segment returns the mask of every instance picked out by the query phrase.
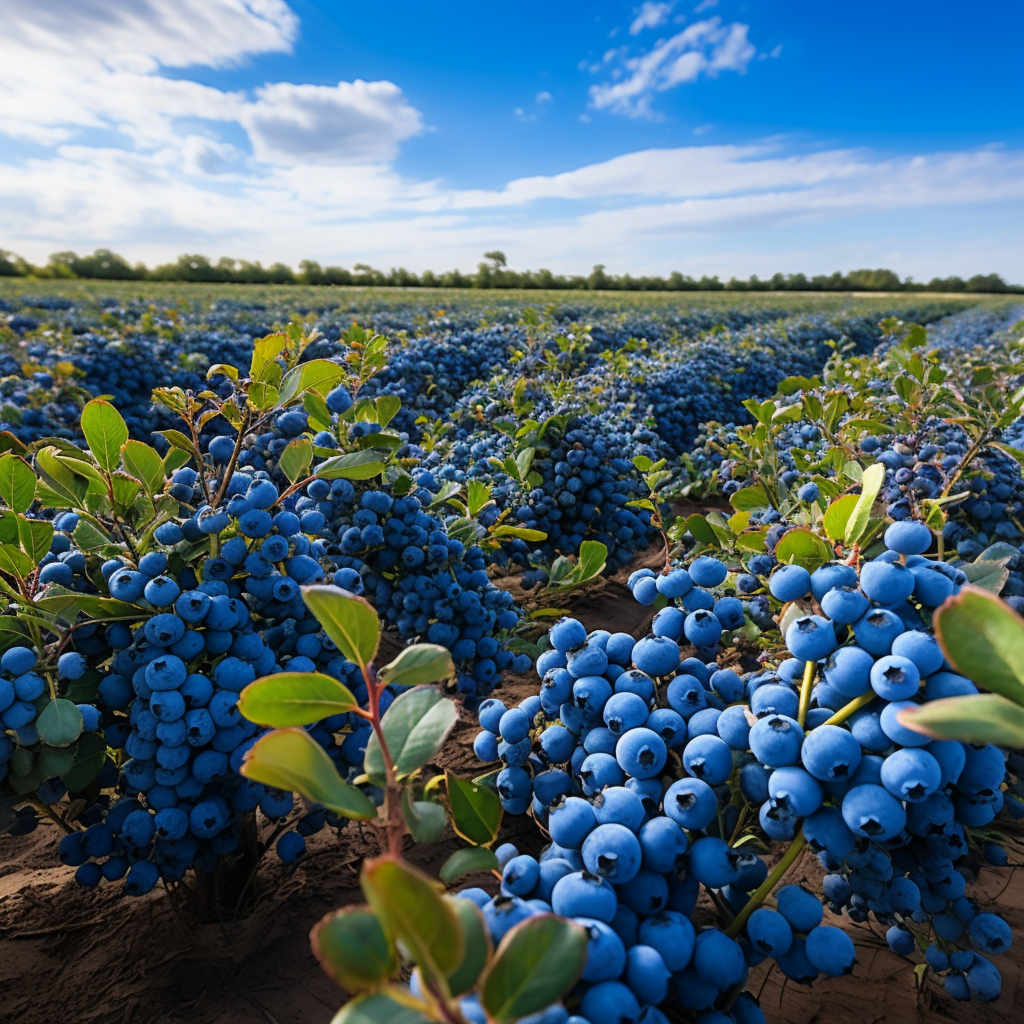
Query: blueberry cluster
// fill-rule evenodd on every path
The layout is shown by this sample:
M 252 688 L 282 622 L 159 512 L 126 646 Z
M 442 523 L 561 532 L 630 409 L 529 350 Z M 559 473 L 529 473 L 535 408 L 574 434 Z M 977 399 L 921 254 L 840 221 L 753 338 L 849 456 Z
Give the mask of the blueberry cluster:
M 752 966 L 771 956 L 787 976 L 801 982 L 844 973 L 854 964 L 855 950 L 845 931 L 823 923 L 822 897 L 832 911 L 883 923 L 897 952 L 932 943 L 927 960 L 955 997 L 997 998 L 999 973 L 986 957 L 1009 946 L 1009 930 L 995 915 L 981 914 L 965 895 L 966 877 L 957 866 L 977 836 L 992 861 L 1006 860 L 988 828 L 1004 803 L 1005 758 L 997 748 L 930 740 L 898 723 L 897 713 L 911 703 L 975 691 L 973 683 L 951 671 L 922 617 L 961 586 L 963 573 L 922 556 L 934 541 L 930 530 L 918 522 L 896 522 L 886 532 L 887 553 L 860 568 L 833 562 L 810 573 L 797 565 L 778 566 L 769 578 L 771 595 L 782 605 L 787 653 L 777 668 L 742 675 L 713 661 L 723 632 L 743 627 L 744 609 L 739 598 L 710 593 L 727 582 L 727 565 L 708 556 L 660 575 L 644 570 L 629 579 L 633 595 L 644 605 L 668 597 L 646 638 L 587 631 L 576 619 L 562 619 L 550 629 L 551 648 L 537 659 L 541 690 L 510 709 L 495 699 L 482 703 L 476 751 L 481 760 L 502 762 L 496 786 L 508 813 L 532 812 L 553 840 L 539 860 L 517 856 L 506 865 L 502 894 L 484 912 L 499 920 L 551 909 L 582 921 L 592 933 L 592 959 L 603 965 L 583 979 L 583 1017 L 603 1022 L 608 1005 L 623 1019 L 636 1020 L 672 992 L 683 1008 L 739 1014 L 732 1000 Z M 807 841 L 829 871 L 821 896 L 789 885 L 777 891 L 774 907 L 750 901 L 769 874 L 765 860 L 737 841 L 747 823 L 770 842 Z M 724 919 L 722 927 L 697 928 L 691 919 L 701 884 L 711 893 Z M 655 973 L 630 972 L 633 955 Z
M 749 421 L 741 402 L 748 398 L 771 394 L 785 377 L 817 374 L 829 353 L 828 341 L 853 342 L 859 351 L 868 351 L 881 339 L 876 321 L 864 316 L 826 317 L 805 316 L 786 319 L 766 327 L 758 326 L 738 331 L 731 337 L 726 332 L 692 345 L 684 362 L 677 352 L 655 352 L 640 370 L 635 398 L 640 408 L 649 408 L 657 433 L 677 455 L 689 451 L 703 424 L 710 421 L 736 423 Z
M 559 554 L 577 554 L 583 539 L 598 540 L 607 546 L 609 565 L 616 568 L 627 565 L 637 550 L 645 549 L 657 535 L 648 510 L 628 506 L 629 502 L 646 496 L 646 489 L 631 461 L 632 456 L 656 454 L 643 439 L 615 429 L 600 416 L 575 419 L 557 444 L 535 456 L 530 468 L 542 478 L 533 488 L 527 484 L 510 500 L 515 518 L 524 526 L 547 534 L 546 549 Z

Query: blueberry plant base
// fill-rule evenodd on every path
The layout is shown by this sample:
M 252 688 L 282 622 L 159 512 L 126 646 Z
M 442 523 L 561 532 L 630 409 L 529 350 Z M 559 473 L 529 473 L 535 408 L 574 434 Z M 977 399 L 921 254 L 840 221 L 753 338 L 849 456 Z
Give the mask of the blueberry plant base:
M 258 898 L 257 879 L 260 857 L 260 844 L 255 820 L 250 817 L 240 838 L 239 849 L 232 855 L 221 858 L 214 870 L 196 870 L 190 885 L 186 879 L 189 891 L 187 903 L 193 916 L 201 923 L 228 922 L 252 910 Z

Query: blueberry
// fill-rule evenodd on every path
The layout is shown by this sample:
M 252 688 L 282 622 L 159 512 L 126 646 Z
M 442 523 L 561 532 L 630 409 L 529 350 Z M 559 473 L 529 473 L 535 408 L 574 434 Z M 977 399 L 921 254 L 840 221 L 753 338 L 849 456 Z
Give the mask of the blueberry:
M 728 573 L 727 567 L 720 560 L 707 556 L 703 556 L 696 559 L 688 568 L 689 576 L 698 587 L 715 587 L 724 582 Z
M 811 582 L 810 573 L 800 565 L 784 565 L 778 567 L 769 579 L 769 590 L 776 599 L 785 603 L 802 599 L 811 592 Z
M 866 784 L 853 787 L 843 798 L 842 805 L 843 818 L 850 829 L 857 835 L 879 842 L 897 836 L 906 825 L 906 813 L 901 803 L 881 786 Z

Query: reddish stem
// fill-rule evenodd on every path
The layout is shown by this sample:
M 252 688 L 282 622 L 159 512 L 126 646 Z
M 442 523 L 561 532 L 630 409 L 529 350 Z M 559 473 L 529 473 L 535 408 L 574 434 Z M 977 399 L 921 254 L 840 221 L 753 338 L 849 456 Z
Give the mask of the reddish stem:
M 362 674 L 367 687 L 368 699 L 368 717 L 381 749 L 385 772 L 385 827 L 387 835 L 388 850 L 392 855 L 401 857 L 402 852 L 405 824 L 401 808 L 401 788 L 397 782 L 393 759 L 382 726 L 382 720 L 380 712 L 380 695 L 383 689 L 379 684 L 369 666 L 362 666 Z

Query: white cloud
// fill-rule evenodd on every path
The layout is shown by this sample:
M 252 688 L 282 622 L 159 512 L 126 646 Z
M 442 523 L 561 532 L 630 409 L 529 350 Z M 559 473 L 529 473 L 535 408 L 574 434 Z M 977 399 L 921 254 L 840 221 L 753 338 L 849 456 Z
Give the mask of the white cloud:
M 249 54 L 289 51 L 298 33 L 299 20 L 283 0 L 99 0 L 4 0 L 4 30 L 8 46 L 61 54 L 69 61 L 96 60 L 109 67 L 142 72 L 155 71 L 159 65 L 179 67 L 202 65 L 217 67 L 231 66 Z
M 397 157 L 399 142 L 422 131 L 422 117 L 407 103 L 399 87 L 388 81 L 368 82 L 357 80 L 351 83 L 341 82 L 335 87 L 283 83 L 269 84 L 256 91 L 256 102 L 244 105 L 239 118 L 249 135 L 256 158 L 263 161 L 289 165 L 308 160 L 330 163 L 368 162 L 387 162 Z
M 282 0 L 120 0 L 113 4 L 105 0 L 10 0 L 5 10 L 6 52 L 0 67 L 0 133 L 44 145 L 80 141 L 84 131 L 115 132 L 137 150 L 177 149 L 188 174 L 220 174 L 230 162 L 243 156 L 220 135 L 224 127 L 239 123 L 248 132 L 255 159 L 271 163 L 387 161 L 395 157 L 399 143 L 422 129 L 422 118 L 391 82 L 340 82 L 334 87 L 269 82 L 252 97 L 161 74 L 161 67 L 230 67 L 257 53 L 289 52 L 298 32 L 298 18 Z M 211 137 L 202 145 L 193 127 L 183 131 L 180 121 L 206 122 Z
M 718 5 L 719 0 L 702 0 L 694 9 L 694 13 L 697 14 L 704 12 L 706 10 L 712 9 Z
M 168 148 L 145 154 L 82 146 L 62 146 L 54 157 L 34 159 L 21 166 L 0 165 L 0 221 L 6 226 L 4 246 L 39 261 L 57 249 L 110 246 L 132 260 L 165 261 L 186 250 L 294 263 L 307 257 L 350 266 L 358 261 L 415 268 L 474 267 L 481 252 L 498 247 L 512 255 L 516 265 L 575 272 L 601 261 L 622 272 L 761 273 L 782 268 L 819 272 L 856 265 L 884 265 L 890 251 L 902 254 L 894 269 L 919 276 L 993 268 L 1011 278 L 1024 279 L 1024 261 L 1013 228 L 1024 208 L 1024 153 L 997 149 L 891 157 L 864 150 L 787 154 L 779 141 L 749 146 L 694 146 L 634 153 L 553 175 L 516 179 L 497 191 L 454 190 L 441 182 L 410 181 L 382 164 L 319 165 L 271 166 L 262 174 L 239 173 L 230 152 L 216 153 L 222 172 L 215 182 L 181 175 L 178 151 Z M 940 244 L 942 224 L 952 225 Z
M 163 262 L 185 251 L 296 263 L 307 257 L 350 266 L 358 261 L 421 268 L 473 267 L 483 251 L 501 247 L 517 264 L 573 273 L 601 261 L 620 272 L 763 273 L 782 268 L 815 272 L 857 265 L 886 265 L 916 276 L 991 268 L 1024 279 L 1016 228 L 1024 195 L 1024 153 L 996 149 L 892 157 L 868 150 L 797 151 L 783 139 L 744 145 L 699 145 L 626 153 L 604 161 L 516 179 L 494 189 L 468 189 L 402 176 L 391 163 L 403 141 L 422 130 L 423 120 L 395 83 L 354 81 L 331 86 L 271 81 L 252 93 L 220 89 L 163 73 L 167 67 L 227 67 L 264 52 L 288 52 L 298 32 L 298 21 L 282 0 L 47 0 L 5 0 L 5 57 L 0 66 L 0 133 L 34 142 L 32 157 L 0 157 L 0 219 L 3 246 L 39 261 L 55 250 L 112 247 L 134 261 Z M 754 53 L 745 26 L 713 18 L 693 24 L 635 59 L 618 47 L 593 69 L 609 77 L 593 106 L 634 114 L 649 110 L 654 95 L 697 76 L 744 68 Z M 544 90 L 516 111 L 527 120 L 554 105 Z
M 186 173 L 191 175 L 212 177 L 228 173 L 237 166 L 244 156 L 236 147 L 230 144 L 218 142 L 205 137 L 192 135 L 186 138 L 181 149 L 183 167 Z
M 652 103 L 655 94 L 695 80 L 702 75 L 713 77 L 722 71 L 744 72 L 757 51 L 747 38 L 749 26 L 738 22 L 724 24 L 719 16 L 693 23 L 647 52 L 625 60 L 625 76 L 611 82 L 592 86 L 590 90 L 591 106 L 634 117 L 653 117 Z M 612 58 L 606 55 L 606 63 Z
M 645 29 L 658 27 L 666 22 L 672 10 L 672 4 L 661 2 L 652 2 L 652 0 L 645 0 L 629 28 L 629 35 L 636 35 Z

